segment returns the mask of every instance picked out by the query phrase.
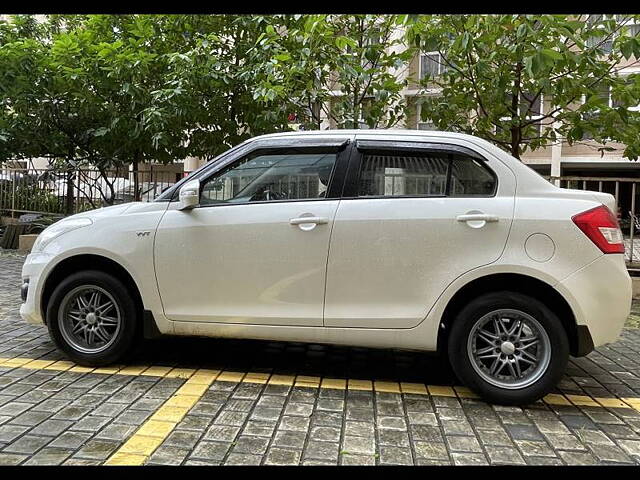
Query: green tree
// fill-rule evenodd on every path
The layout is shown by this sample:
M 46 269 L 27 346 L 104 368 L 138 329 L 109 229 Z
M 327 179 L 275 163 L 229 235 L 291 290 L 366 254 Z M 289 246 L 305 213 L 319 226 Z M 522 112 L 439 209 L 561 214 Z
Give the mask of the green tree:
M 168 114 L 153 117 L 161 124 L 166 120 L 181 114 L 186 120 L 184 141 L 189 154 L 207 159 L 211 158 L 232 146 L 253 136 L 278 131 L 288 130 L 288 115 L 291 111 L 291 102 L 286 100 L 285 86 L 270 83 L 269 73 L 272 50 L 263 42 L 265 32 L 279 28 L 288 21 L 286 16 L 209 15 L 207 28 L 194 30 L 190 35 L 192 41 L 187 48 L 175 51 L 168 55 L 168 69 L 164 88 L 156 90 L 153 104 L 157 106 L 157 112 L 163 112 Z
M 411 55 L 394 31 L 408 20 L 406 16 L 328 15 L 51 15 L 41 24 L 29 16 L 20 16 L 0 25 L 0 154 L 7 158 L 47 157 L 69 176 L 68 209 L 72 209 L 73 176 L 82 166 L 96 167 L 106 181 L 112 169 L 148 162 L 169 163 L 192 155 L 208 159 L 249 137 L 289 129 L 290 115 L 295 114 L 307 128 L 319 128 L 321 108 L 342 128 L 360 126 L 364 121 L 369 127 L 394 126 L 403 116 L 402 86 L 389 69 L 402 68 Z
M 85 165 L 96 167 L 111 190 L 109 198 L 113 198 L 113 181 L 107 170 L 133 164 L 135 171 L 140 162 L 156 162 L 167 163 L 184 158 L 189 150 L 185 140 L 185 127 L 189 113 L 166 108 L 161 101 L 176 93 L 168 79 L 170 61 L 174 52 L 189 48 L 189 30 L 199 29 L 208 16 L 157 16 L 133 15 L 63 16 L 50 16 L 39 28 L 39 36 L 25 36 L 19 21 L 3 25 L 3 42 L 0 46 L 0 83 L 3 87 L 3 106 L 0 121 L 0 141 L 6 156 L 13 158 L 45 157 L 68 173 L 67 211 L 73 208 L 73 172 Z M 133 176 L 135 197 L 139 195 L 138 175 Z
M 341 95 L 334 97 L 331 108 L 326 112 L 335 121 L 340 128 L 359 128 L 362 122 L 370 128 L 388 128 L 397 125 L 404 117 L 405 111 L 404 98 L 400 91 L 408 84 L 406 80 L 400 81 L 393 71 L 403 69 L 413 54 L 412 49 L 405 48 L 403 38 L 397 33 L 407 19 L 407 16 L 387 15 L 329 15 L 324 20 L 335 43 L 330 44 L 331 57 L 330 69 L 332 73 L 330 88 L 341 91 Z
M 363 124 L 370 128 L 387 128 L 397 125 L 404 117 L 406 108 L 401 91 L 407 84 L 406 80 L 399 80 L 395 72 L 404 69 L 414 50 L 405 46 L 403 37 L 397 33 L 407 22 L 408 17 L 401 15 L 319 15 L 295 16 L 286 27 L 267 30 L 261 44 L 262 48 L 273 51 L 266 78 L 271 86 L 277 86 L 276 97 L 292 99 L 306 127 L 320 128 L 321 111 L 340 128 L 360 128 Z
M 5 155 L 9 158 L 46 157 L 53 163 L 61 164 L 67 176 L 66 211 L 70 214 L 73 208 L 73 171 L 81 162 L 89 159 L 94 137 L 93 132 L 106 121 L 105 115 L 90 97 L 83 82 L 88 74 L 75 64 L 87 44 L 63 35 L 53 40 L 47 36 L 46 26 L 39 25 L 37 35 L 21 33 L 21 21 L 4 26 L 3 42 L 0 46 L 0 84 L 2 88 L 2 129 L 0 141 L 4 144 Z
M 627 109 L 640 103 L 640 80 L 637 75 L 619 76 L 618 72 L 622 63 L 634 64 L 640 56 L 640 38 L 627 34 L 631 16 L 615 19 L 610 16 L 593 16 L 589 19 L 560 15 L 445 15 L 413 17 L 407 30 L 408 42 L 426 52 L 438 52 L 430 61 L 440 64 L 438 68 L 425 69 L 433 73 L 422 80 L 423 86 L 440 90 L 439 94 L 423 97 L 422 109 L 423 120 L 431 120 L 439 129 L 455 130 L 479 136 L 493 142 L 518 158 L 528 149 L 533 150 L 549 145 L 564 137 L 569 143 L 581 141 L 586 135 L 603 144 L 616 140 L 626 144 L 625 156 L 636 159 L 640 151 L 640 115 Z M 614 103 L 609 102 L 609 91 Z M 602 146 L 603 152 L 611 147 Z

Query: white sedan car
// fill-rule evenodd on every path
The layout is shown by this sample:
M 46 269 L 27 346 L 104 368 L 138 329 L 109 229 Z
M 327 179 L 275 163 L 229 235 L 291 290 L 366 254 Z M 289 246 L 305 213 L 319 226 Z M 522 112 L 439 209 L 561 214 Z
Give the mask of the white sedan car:
M 509 404 L 532 402 L 550 391 L 562 376 L 570 354 L 578 357 L 618 337 L 631 306 L 631 281 L 624 264 L 622 236 L 614 215 L 615 201 L 610 194 L 557 188 L 514 158 L 484 140 L 461 134 L 414 131 L 340 131 L 278 133 L 251 139 L 219 156 L 149 203 L 130 203 L 72 215 L 44 230 L 24 264 L 21 314 L 28 322 L 46 324 L 54 341 L 74 362 L 94 367 L 122 360 L 137 336 L 186 335 L 282 340 L 442 352 L 447 355 L 459 380 L 491 401 Z

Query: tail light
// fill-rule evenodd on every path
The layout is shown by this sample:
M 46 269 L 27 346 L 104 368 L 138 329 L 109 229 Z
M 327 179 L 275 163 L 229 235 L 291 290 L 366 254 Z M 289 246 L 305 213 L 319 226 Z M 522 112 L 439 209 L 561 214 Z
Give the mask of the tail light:
M 605 254 L 616 253 L 624 253 L 624 247 L 622 233 L 617 219 L 611 211 L 604 205 L 599 206 L 576 215 L 572 217 L 573 221 L 592 242 Z

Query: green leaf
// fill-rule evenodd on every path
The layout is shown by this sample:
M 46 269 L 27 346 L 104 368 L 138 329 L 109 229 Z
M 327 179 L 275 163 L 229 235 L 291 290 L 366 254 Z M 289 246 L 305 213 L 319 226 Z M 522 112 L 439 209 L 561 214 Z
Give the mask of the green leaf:
M 626 60 L 627 58 L 627 60 L 632 57 L 634 53 L 633 50 L 633 44 L 630 42 L 624 42 L 620 44 L 620 50 Z
M 279 61 L 286 61 L 291 59 L 291 55 L 288 53 L 282 53 L 274 56 L 274 58 L 278 60 Z
M 546 48 L 548 49 L 541 49 L 541 53 L 547 57 L 555 61 L 561 60 L 563 59 L 563 55 L 555 50 Z

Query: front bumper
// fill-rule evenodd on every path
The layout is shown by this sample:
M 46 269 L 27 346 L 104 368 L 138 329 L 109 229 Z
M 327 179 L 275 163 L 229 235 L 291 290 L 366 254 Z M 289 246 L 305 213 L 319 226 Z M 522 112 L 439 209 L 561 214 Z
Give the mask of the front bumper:
M 595 347 L 617 340 L 630 313 L 632 293 L 632 282 L 625 265 L 623 255 L 603 255 L 585 267 L 574 273 L 559 283 L 556 288 L 568 301 L 574 313 L 578 327 L 583 326 L 587 328 L 593 343 Z
M 52 255 L 44 253 L 31 253 L 26 258 L 22 271 L 23 286 L 21 288 L 21 294 L 25 291 L 24 284 L 28 282 L 28 288 L 26 288 L 26 299 L 23 297 L 23 302 L 20 307 L 20 315 L 26 321 L 33 324 L 44 324 L 44 320 L 41 307 L 41 297 L 43 285 L 44 274 L 47 266 L 52 259 Z

